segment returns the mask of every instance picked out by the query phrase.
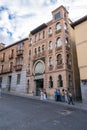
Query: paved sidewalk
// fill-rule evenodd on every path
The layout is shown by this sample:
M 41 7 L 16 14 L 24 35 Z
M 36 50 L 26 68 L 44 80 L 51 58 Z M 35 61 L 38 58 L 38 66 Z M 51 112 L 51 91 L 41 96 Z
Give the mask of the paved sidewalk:
M 35 96 L 28 94 L 21 93 L 13 92 L 4 92 L 4 94 L 15 95 L 15 96 L 24 97 L 32 99 L 39 100 L 43 101 L 53 103 L 64 106 L 66 106 L 74 108 L 83 110 L 87 110 L 87 103 L 74 102 L 74 105 L 71 105 L 70 103 L 70 105 L 66 103 L 59 102 L 55 102 L 54 99 L 49 98 L 46 100 L 41 100 L 40 97 L 41 96 Z

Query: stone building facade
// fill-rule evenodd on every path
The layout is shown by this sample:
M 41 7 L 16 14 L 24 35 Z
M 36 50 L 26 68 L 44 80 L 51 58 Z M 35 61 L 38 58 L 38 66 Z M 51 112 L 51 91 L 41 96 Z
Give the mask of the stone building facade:
M 60 7 L 53 11 L 52 14 L 53 19 L 52 20 L 45 24 L 45 23 L 41 25 L 35 29 L 30 32 L 29 37 L 29 53 L 28 72 L 27 76 L 28 86 L 28 91 L 32 91 L 36 94 L 34 95 L 40 95 L 40 91 L 41 89 L 45 89 L 47 91 L 48 95 L 52 96 L 54 92 L 54 88 L 59 88 L 61 92 L 63 88 L 64 89 L 71 89 L 75 97 L 80 97 L 79 88 L 80 87 L 79 80 L 80 79 L 76 77 L 79 77 L 77 64 L 76 59 L 76 54 L 74 46 L 75 46 L 75 43 L 73 39 L 73 29 L 71 26 L 71 22 L 68 18 L 68 13 L 66 9 L 62 6 L 60 6 Z M 72 70 L 75 68 L 76 68 L 76 72 Z M 74 50 L 74 54 L 73 52 Z
M 3 45 L 1 42 L 0 46 L 1 44 L 0 57 L 0 85 L 4 91 L 11 91 L 22 92 L 26 92 L 26 76 L 27 60 L 27 54 L 28 56 L 27 52 L 29 51 L 26 51 L 28 47 L 28 38 L 27 38 L 23 40 L 18 42 L 6 47 L 2 47 Z
M 53 97 L 54 91 L 55 88 L 59 88 L 61 92 L 63 88 L 64 89 L 69 89 L 72 91 L 75 98 L 80 98 L 80 91 L 79 76 L 77 63 L 75 46 L 74 35 L 74 30 L 72 26 L 71 27 L 71 22 L 68 17 L 68 13 L 66 9 L 62 6 L 59 7 L 52 12 L 52 20 L 47 23 L 44 23 L 35 29 L 30 32 L 29 37 L 28 39 L 25 39 L 7 47 L 1 49 L 0 52 L 0 58 L 1 56 L 0 63 L 0 81 L 2 84 L 2 88 L 8 88 L 8 90 L 12 91 L 25 92 L 30 94 L 33 93 L 38 96 L 40 95 L 40 91 L 41 89 L 45 89 L 50 97 Z M 9 54 L 13 53 L 14 51 L 14 58 L 9 58 Z M 17 52 L 17 47 L 18 47 L 24 51 L 18 50 Z M 11 69 L 9 73 L 9 66 L 12 67 L 12 71 Z M 4 61 L 2 61 L 3 56 L 4 57 L 5 57 Z M 4 70 L 5 65 L 6 69 Z

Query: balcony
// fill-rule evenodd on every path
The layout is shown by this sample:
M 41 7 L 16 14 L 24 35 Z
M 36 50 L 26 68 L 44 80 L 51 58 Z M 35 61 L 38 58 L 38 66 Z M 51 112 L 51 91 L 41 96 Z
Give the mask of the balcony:
M 57 66 L 56 64 L 56 69 L 63 69 L 63 64 L 58 64 Z
M 57 52 L 62 50 L 62 46 L 58 46 L 60 47 L 56 47 L 55 50 Z
M 61 29 L 57 30 L 54 32 L 57 34 L 61 32 Z
M 53 69 L 53 65 L 49 65 L 49 71 L 52 71 Z
M 13 59 L 14 57 L 13 53 L 12 55 L 11 53 L 9 56 L 9 59 Z
M 21 48 L 19 51 L 18 49 L 16 55 L 18 56 L 23 55 L 23 50 Z
M 0 74 L 12 73 L 13 69 L 14 68 L 4 68 L 6 69 L 1 69 Z
M 45 57 L 45 51 L 41 52 L 37 54 L 36 53 L 33 57 L 33 59 L 38 59 L 42 57 Z
M 22 70 L 22 66 L 24 65 L 21 64 L 17 64 L 19 65 L 15 65 L 15 70 L 18 71 Z

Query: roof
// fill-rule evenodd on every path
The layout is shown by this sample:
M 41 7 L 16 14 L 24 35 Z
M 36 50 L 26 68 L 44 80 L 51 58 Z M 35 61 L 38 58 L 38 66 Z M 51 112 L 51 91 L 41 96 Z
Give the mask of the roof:
M 43 23 L 43 24 L 39 26 L 30 32 L 32 35 L 33 35 L 38 32 L 47 27 L 47 24 Z
M 83 17 L 72 23 L 71 26 L 74 27 L 78 25 L 87 20 L 87 15 Z
M 25 42 L 23 41 L 28 40 L 28 38 L 24 38 L 26 39 L 23 39 L 19 41 L 17 41 L 17 42 L 7 46 L 1 49 L 0 51 L 2 51 L 15 45 L 21 42 Z
M 60 6 L 51 12 L 53 13 L 62 8 L 66 11 L 67 11 L 68 14 L 68 12 L 66 8 L 62 5 Z

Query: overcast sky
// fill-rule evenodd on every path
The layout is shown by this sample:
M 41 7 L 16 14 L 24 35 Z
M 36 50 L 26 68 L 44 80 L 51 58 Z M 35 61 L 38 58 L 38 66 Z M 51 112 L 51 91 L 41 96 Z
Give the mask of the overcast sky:
M 65 6 L 69 12 L 69 18 L 73 21 L 74 21 L 86 15 L 87 15 L 87 0 L 0 0 L 0 42 L 2 42 L 6 44 L 7 45 L 11 44 L 15 42 L 23 39 L 24 38 L 28 37 L 30 31 L 37 27 L 38 26 L 43 23 L 45 23 L 51 20 L 52 19 L 52 15 L 51 12 L 55 9 L 61 5 Z

